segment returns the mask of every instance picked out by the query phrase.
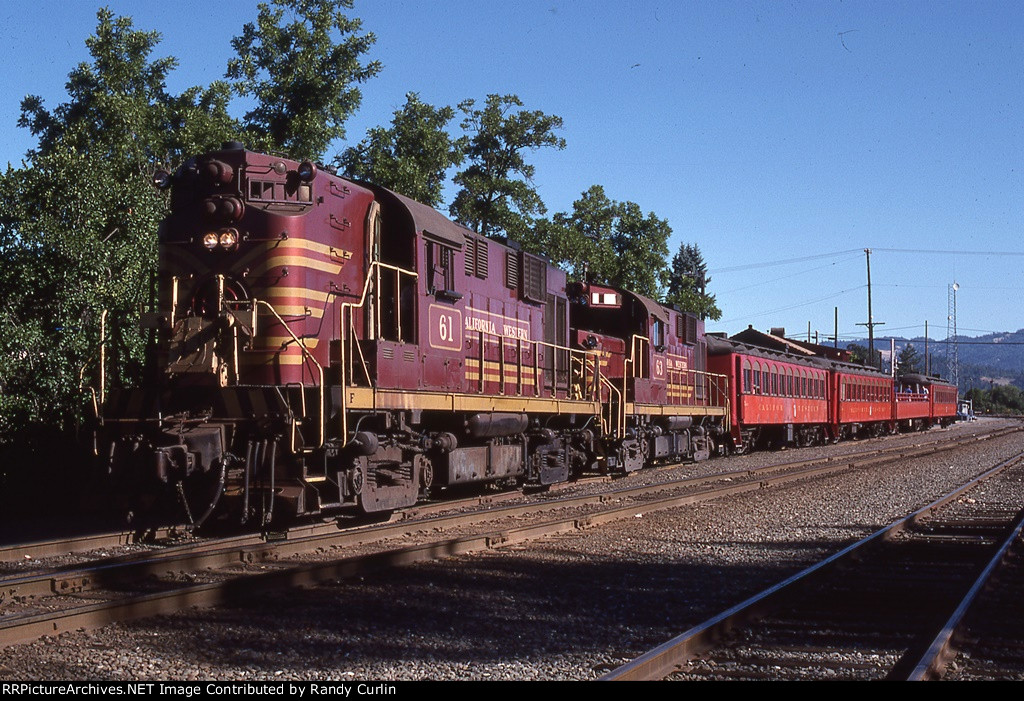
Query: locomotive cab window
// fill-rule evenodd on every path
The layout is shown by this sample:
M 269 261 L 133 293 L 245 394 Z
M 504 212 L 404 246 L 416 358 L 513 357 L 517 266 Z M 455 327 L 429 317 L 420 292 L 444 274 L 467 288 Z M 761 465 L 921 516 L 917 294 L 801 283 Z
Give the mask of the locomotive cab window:
M 664 349 L 665 343 L 665 323 L 658 319 L 654 319 L 652 327 L 652 340 L 656 350 L 660 349 Z
M 436 241 L 426 240 L 427 292 L 436 296 L 440 299 L 445 299 L 452 301 L 460 299 L 462 295 L 456 292 L 454 263 L 455 257 L 455 249 Z

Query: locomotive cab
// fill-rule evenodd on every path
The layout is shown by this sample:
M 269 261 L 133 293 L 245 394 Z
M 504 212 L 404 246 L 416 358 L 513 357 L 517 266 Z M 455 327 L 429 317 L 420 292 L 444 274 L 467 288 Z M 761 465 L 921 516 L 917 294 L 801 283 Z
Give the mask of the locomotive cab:
M 158 231 L 158 290 L 153 309 L 142 316 L 149 333 L 149 376 L 145 390 L 114 391 L 101 410 L 106 435 L 111 437 L 107 468 L 135 501 L 175 503 L 188 521 L 199 524 L 228 504 L 240 521 L 267 520 L 273 512 L 301 513 L 320 500 L 316 485 L 305 478 L 315 450 L 327 443 L 326 424 L 330 412 L 326 390 L 331 348 L 321 329 L 335 327 L 337 306 L 358 298 L 364 287 L 362 230 L 372 210 L 373 194 L 327 174 L 318 174 L 314 165 L 246 151 L 235 142 L 221 150 L 190 160 L 173 175 L 157 178 L 158 186 L 171 186 L 171 210 Z
M 651 463 L 678 459 L 701 460 L 710 456 L 713 437 L 722 433 L 728 390 L 723 377 L 705 372 L 706 347 L 703 324 L 697 317 L 660 304 L 642 295 L 603 285 L 576 283 L 573 288 L 572 324 L 576 341 L 583 347 L 592 346 L 601 351 L 602 371 L 610 382 L 606 391 L 610 421 L 615 427 L 609 438 L 609 468 L 629 472 Z

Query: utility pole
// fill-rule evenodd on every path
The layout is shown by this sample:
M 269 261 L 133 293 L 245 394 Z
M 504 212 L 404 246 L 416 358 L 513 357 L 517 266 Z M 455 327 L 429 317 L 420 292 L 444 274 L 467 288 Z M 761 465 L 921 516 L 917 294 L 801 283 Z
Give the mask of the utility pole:
M 838 349 L 838 308 L 837 305 L 834 309 L 834 348 Z
M 929 321 L 925 320 L 925 365 L 926 363 L 925 372 L 925 376 L 930 376 L 930 362 L 928 346 L 929 342 L 928 333 L 928 322 Z
M 856 325 L 863 325 L 868 328 L 869 340 L 869 364 L 875 368 L 874 343 L 874 326 L 879 325 L 884 325 L 884 322 L 874 322 L 872 312 L 871 282 L 870 269 L 870 249 L 864 249 L 866 255 L 867 269 L 867 292 L 868 314 L 868 322 L 864 323 L 859 323 Z

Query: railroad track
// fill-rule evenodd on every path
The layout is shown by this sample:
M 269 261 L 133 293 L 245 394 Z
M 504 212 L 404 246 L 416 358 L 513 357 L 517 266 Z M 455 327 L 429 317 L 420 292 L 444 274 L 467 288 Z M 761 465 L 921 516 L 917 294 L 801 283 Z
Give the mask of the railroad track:
M 939 677 L 963 640 L 983 651 L 1004 650 L 1001 670 L 1024 671 L 1020 628 L 997 623 L 991 612 L 999 611 L 999 601 L 1013 600 L 1013 608 L 1020 612 L 1018 579 L 1009 584 L 1012 574 L 1021 574 L 1013 545 L 1019 544 L 1024 512 L 1021 508 L 1024 492 L 1024 452 L 921 509 L 770 588 L 696 626 L 606 675 L 605 680 L 678 679 L 931 679 Z M 1017 648 L 1006 655 L 1007 646 L 988 642 L 992 626 L 1015 638 Z M 1006 485 L 1015 486 L 1013 499 L 1006 498 Z M 985 588 L 1001 578 L 1003 582 L 994 592 Z M 975 621 L 967 633 L 963 621 Z
M 650 486 L 617 488 L 597 495 L 545 498 L 543 502 L 497 506 L 493 501 L 468 512 L 428 517 L 437 508 L 457 508 L 452 503 L 409 510 L 404 521 L 341 531 L 331 523 L 290 531 L 284 540 L 269 542 L 255 536 L 176 546 L 156 553 L 106 559 L 83 567 L 64 567 L 0 579 L 0 644 L 10 644 L 70 630 L 94 628 L 115 621 L 132 619 L 199 606 L 217 605 L 272 589 L 308 585 L 408 563 L 498 547 L 664 509 L 850 469 L 951 449 L 964 443 L 941 443 L 941 439 L 912 446 L 886 447 L 862 453 L 717 474 L 708 477 L 666 481 Z M 487 525 L 517 520 L 529 523 L 488 530 Z M 972 436 L 976 440 L 1005 435 L 1013 429 Z M 315 562 L 289 562 L 315 552 Z M 337 560 L 336 552 L 363 552 Z M 552 512 L 565 512 L 551 519 Z
M 99 550 L 114 550 L 128 546 L 156 546 L 164 548 L 192 539 L 186 525 L 179 525 L 143 530 L 120 530 L 104 533 L 78 535 L 31 542 L 0 545 L 0 563 L 33 563 L 56 557 L 85 554 Z M 423 503 L 396 513 L 394 519 L 409 520 L 462 509 L 486 507 L 523 496 L 518 490 L 461 499 Z M 945 437 L 916 442 L 908 446 L 883 447 L 819 459 L 788 462 L 759 469 L 767 471 L 834 462 L 875 455 L 881 458 L 889 454 L 920 450 L 932 446 L 940 446 L 950 441 Z M 336 522 L 330 521 L 291 527 L 285 537 L 293 537 L 337 530 Z M 959 440 L 985 440 L 1006 435 L 1022 428 L 1005 427 L 986 432 L 973 432 Z M 568 490 L 585 483 L 604 482 L 616 479 L 605 476 L 586 478 L 582 480 L 552 486 L 551 493 Z M 252 533 L 233 537 L 230 542 L 237 545 L 263 543 L 267 538 L 266 534 Z M 668 469 L 677 466 L 664 466 L 652 471 Z M 730 477 L 740 470 L 726 473 L 725 477 Z

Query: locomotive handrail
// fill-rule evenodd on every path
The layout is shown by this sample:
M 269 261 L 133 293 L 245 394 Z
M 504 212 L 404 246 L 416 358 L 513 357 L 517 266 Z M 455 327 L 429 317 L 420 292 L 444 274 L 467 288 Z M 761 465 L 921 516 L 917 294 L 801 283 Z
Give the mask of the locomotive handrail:
M 599 359 L 591 360 L 595 377 L 598 381 L 609 389 L 608 416 L 606 420 L 602 412 L 601 420 L 604 433 L 610 433 L 612 421 L 618 418 L 612 415 L 612 406 L 621 406 L 623 402 L 621 392 L 610 380 L 600 373 Z M 621 437 L 624 433 L 625 426 L 616 421 L 614 437 Z M 613 402 L 612 392 L 616 396 L 618 401 Z
M 569 354 L 569 366 L 566 370 L 570 377 L 565 388 L 567 392 L 571 389 L 571 368 L 573 361 L 583 357 L 599 360 L 599 354 L 595 351 L 576 349 L 540 340 L 526 340 L 532 347 L 533 355 L 534 395 L 539 397 L 543 372 L 547 369 L 539 365 L 540 347 L 550 348 L 556 352 L 561 351 Z M 484 367 L 486 355 L 485 348 L 487 343 L 497 343 L 499 350 L 499 368 L 502 368 L 504 343 L 510 338 L 504 335 L 479 329 L 475 340 L 479 347 L 480 374 L 478 380 L 478 391 L 482 392 L 484 387 Z M 598 368 L 595 374 L 586 388 L 586 394 L 592 402 L 599 400 L 598 392 L 600 372 Z M 516 351 L 517 355 L 517 387 L 521 387 L 522 361 L 522 339 L 517 339 Z M 552 373 L 552 396 L 557 392 L 557 360 L 550 369 Z M 504 393 L 504 373 L 502 369 L 500 375 L 502 382 L 498 393 Z
M 323 447 L 325 443 L 325 426 L 327 413 L 325 403 L 324 372 L 323 368 L 298 336 L 294 333 L 289 325 L 283 319 L 272 305 L 266 301 L 253 298 L 253 306 L 264 305 L 284 328 L 301 350 L 308 360 L 312 361 L 317 369 L 319 376 L 319 381 L 318 385 L 320 398 L 319 444 L 317 448 Z M 291 438 L 293 453 L 295 442 L 295 423 L 293 419 L 292 426 L 292 434 Z M 299 452 L 305 453 L 312 452 L 311 448 L 303 447 Z
M 93 412 L 98 421 L 102 421 L 101 411 L 105 401 L 105 350 L 107 342 L 106 335 L 106 319 L 109 311 L 105 309 L 101 311 L 100 326 L 99 353 L 99 396 L 97 400 L 97 387 L 89 386 L 93 408 Z M 80 392 L 85 381 L 84 376 L 86 371 L 93 359 L 89 358 L 82 366 L 79 373 L 79 390 Z
M 353 345 L 358 353 L 361 367 L 368 386 L 372 384 L 372 380 L 365 356 L 360 345 L 357 343 Z M 349 314 L 349 322 L 350 338 L 356 338 L 357 331 L 354 320 L 354 315 Z M 354 379 L 354 368 L 353 364 L 356 353 L 351 353 L 349 360 L 349 377 Z M 341 383 L 344 384 L 344 376 Z
M 666 387 L 688 388 L 692 390 L 690 400 L 673 403 L 666 395 L 666 404 L 682 406 L 697 406 L 720 407 L 728 407 L 728 377 L 722 374 L 696 369 L 688 369 L 684 370 L 667 370 Z M 704 394 L 702 398 L 698 397 L 696 393 L 699 382 Z M 673 379 L 681 377 L 687 378 L 683 381 L 673 381 Z M 724 384 L 724 388 L 719 386 L 720 382 Z
M 630 357 L 624 360 L 622 397 L 624 401 L 629 397 L 628 388 L 629 377 L 637 377 L 637 367 L 638 345 L 642 351 L 643 343 L 650 345 L 650 338 L 637 334 L 633 334 L 631 339 L 630 348 Z M 618 423 L 625 427 L 626 402 L 621 400 L 619 410 L 620 417 Z
M 339 311 L 339 327 L 343 332 L 346 328 L 350 329 L 349 339 L 359 354 L 364 371 L 369 381 L 369 372 L 359 344 L 354 321 L 353 310 L 364 307 L 368 298 L 372 280 L 379 297 L 381 268 L 395 272 L 398 290 L 400 287 L 401 275 L 406 275 L 412 278 L 417 278 L 419 273 L 378 261 L 372 261 L 367 272 L 366 279 L 358 302 L 342 302 Z M 345 339 L 343 338 L 339 344 L 339 365 L 342 375 L 340 384 L 343 388 L 349 386 L 350 376 L 355 373 L 346 370 L 351 359 L 346 360 Z M 346 392 L 342 390 L 340 413 L 341 420 L 340 447 L 345 447 L 348 441 L 347 420 L 348 397 Z M 380 306 L 378 302 L 374 322 L 375 334 L 380 334 Z M 349 323 L 346 325 L 345 312 L 349 313 Z M 400 329 L 400 309 L 398 309 L 398 320 Z

